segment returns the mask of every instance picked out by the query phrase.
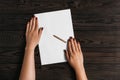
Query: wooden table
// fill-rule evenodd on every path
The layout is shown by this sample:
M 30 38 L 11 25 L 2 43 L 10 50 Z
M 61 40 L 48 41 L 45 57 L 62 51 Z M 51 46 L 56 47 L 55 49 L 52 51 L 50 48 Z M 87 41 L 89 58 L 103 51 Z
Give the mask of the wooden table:
M 51 11 L 70 8 L 72 12 L 72 16 L 74 28 L 74 31 L 76 39 L 81 42 L 81 44 L 85 60 L 85 66 L 86 70 L 89 80 L 120 80 L 120 0 L 0 0 L 0 80 L 18 80 L 19 75 L 22 62 L 24 54 L 25 40 L 25 34 L 26 24 L 28 20 L 30 20 L 31 16 L 35 13 L 38 13 Z M 40 64 L 39 53 L 38 46 L 35 51 L 36 62 L 37 80 L 75 80 L 75 77 L 74 72 L 71 68 L 67 63 L 64 63 L 46 66 L 42 66 L 42 68 Z

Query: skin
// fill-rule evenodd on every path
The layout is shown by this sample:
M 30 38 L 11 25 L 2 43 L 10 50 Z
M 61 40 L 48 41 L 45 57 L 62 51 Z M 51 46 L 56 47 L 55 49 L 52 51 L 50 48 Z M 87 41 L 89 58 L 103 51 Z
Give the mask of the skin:
M 44 28 L 40 28 L 39 30 L 38 25 L 38 21 L 36 17 L 32 17 L 30 21 L 27 23 L 26 36 L 26 42 L 25 53 L 23 62 L 22 67 L 20 74 L 19 80 L 34 80 L 36 79 L 35 72 L 35 67 L 34 50 L 38 43 L 40 39 L 43 29 Z M 75 40 L 75 39 L 71 37 L 71 39 L 70 37 L 67 43 L 67 49 L 65 51 L 66 58 L 68 62 L 74 70 L 76 74 L 76 79 L 79 80 L 87 80 L 87 78 L 84 67 L 83 62 L 83 57 L 80 45 L 80 43 Z
M 34 54 L 34 50 L 38 43 L 40 39 L 42 32 L 43 28 L 38 29 L 38 21 L 36 17 L 35 17 L 31 18 L 31 20 L 27 23 L 26 36 L 26 42 L 25 53 L 23 62 L 21 71 L 20 75 L 19 80 L 35 80 L 35 63 Z
M 81 50 L 80 43 L 75 40 L 77 39 L 70 37 L 67 44 L 67 50 L 65 50 L 65 54 L 68 62 L 74 70 L 76 74 L 76 79 L 79 80 L 87 80 L 87 78 L 84 67 L 83 59 L 83 55 Z

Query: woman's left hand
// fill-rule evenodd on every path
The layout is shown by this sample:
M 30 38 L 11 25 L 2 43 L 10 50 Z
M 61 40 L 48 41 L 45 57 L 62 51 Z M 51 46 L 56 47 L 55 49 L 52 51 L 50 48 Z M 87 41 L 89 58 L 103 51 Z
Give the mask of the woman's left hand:
M 27 23 L 26 36 L 26 48 L 35 49 L 35 48 L 37 45 L 40 39 L 43 29 L 44 28 L 40 28 L 39 30 L 38 25 L 38 21 L 37 17 L 32 17 L 30 21 Z

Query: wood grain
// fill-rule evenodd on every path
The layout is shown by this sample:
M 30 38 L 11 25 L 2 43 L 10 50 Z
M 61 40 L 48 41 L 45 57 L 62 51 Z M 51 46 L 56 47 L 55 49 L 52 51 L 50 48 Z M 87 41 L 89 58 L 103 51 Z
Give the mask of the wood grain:
M 85 60 L 85 67 L 88 77 L 89 80 L 120 80 L 120 52 L 120 22 L 120 1 L 118 0 L 6 0 L 1 0 L 0 3 L 0 80 L 18 80 L 24 54 L 25 40 L 25 36 L 26 24 L 30 19 L 33 15 L 34 13 L 38 13 L 51 11 L 70 8 L 72 13 L 72 18 L 74 29 L 75 36 L 78 41 L 80 41 L 83 53 Z M 41 66 L 40 62 L 39 47 L 38 45 L 35 50 L 36 72 L 37 70 L 37 80 L 75 80 L 75 76 L 74 72 L 70 66 L 66 63 L 57 64 L 46 66 Z

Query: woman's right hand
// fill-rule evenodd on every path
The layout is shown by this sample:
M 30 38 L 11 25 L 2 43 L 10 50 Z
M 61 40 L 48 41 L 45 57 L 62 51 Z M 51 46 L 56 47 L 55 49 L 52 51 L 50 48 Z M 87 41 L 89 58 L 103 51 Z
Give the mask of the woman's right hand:
M 77 69 L 83 68 L 83 55 L 81 50 L 80 43 L 75 40 L 77 39 L 75 39 L 71 37 L 71 39 L 70 37 L 67 43 L 67 50 L 65 50 L 66 57 L 68 61 L 68 62 L 74 70 L 79 70 Z

